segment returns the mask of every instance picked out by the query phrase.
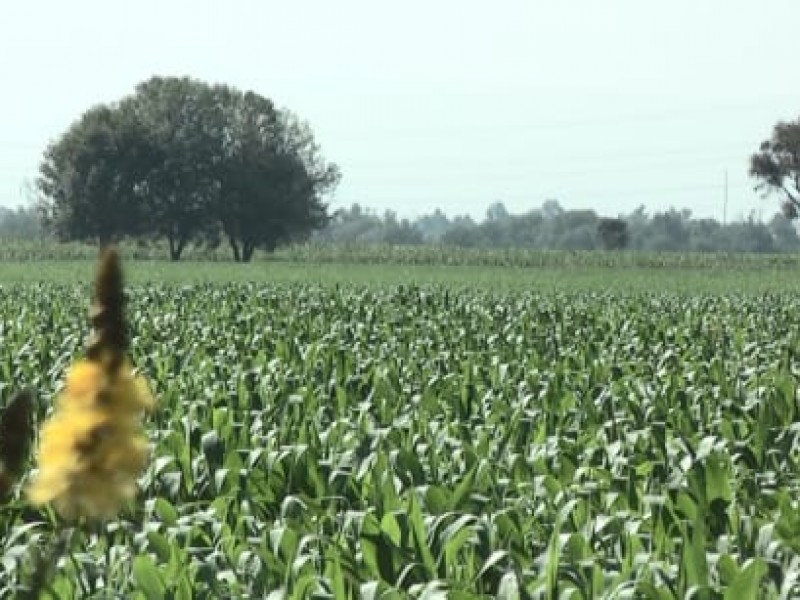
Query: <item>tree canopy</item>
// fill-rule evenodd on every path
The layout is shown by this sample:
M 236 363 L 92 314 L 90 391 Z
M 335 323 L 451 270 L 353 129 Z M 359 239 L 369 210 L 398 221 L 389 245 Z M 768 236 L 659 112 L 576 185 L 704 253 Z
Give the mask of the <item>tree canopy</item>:
M 598 222 L 597 230 L 602 246 L 607 250 L 620 250 L 625 248 L 628 244 L 629 238 L 627 222 L 623 219 L 605 218 L 601 218 Z
M 774 127 L 771 139 L 762 142 L 759 152 L 752 155 L 750 163 L 750 175 L 757 179 L 758 183 L 755 189 L 763 191 L 766 195 L 777 193 L 783 198 L 782 207 L 785 216 L 790 219 L 796 218 L 800 211 L 800 119 L 789 122 L 778 122 Z
M 309 126 L 289 111 L 276 109 L 271 100 L 253 92 L 243 92 L 226 85 L 211 85 L 191 78 L 154 77 L 138 85 L 132 94 L 115 103 L 92 107 L 47 149 L 40 167 L 38 207 L 46 223 L 60 239 L 107 242 L 127 237 L 168 239 L 171 259 L 178 260 L 189 242 L 217 245 L 224 235 L 237 261 L 249 261 L 257 247 L 270 251 L 282 242 L 302 237 L 329 222 L 324 196 L 336 187 L 341 176 L 337 167 L 324 160 Z

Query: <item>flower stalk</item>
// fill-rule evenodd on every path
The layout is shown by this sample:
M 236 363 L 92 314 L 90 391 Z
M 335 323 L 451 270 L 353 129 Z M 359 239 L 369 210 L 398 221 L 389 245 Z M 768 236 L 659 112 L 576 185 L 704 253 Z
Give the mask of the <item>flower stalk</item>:
M 124 312 L 123 280 L 117 252 L 113 248 L 105 250 L 101 258 L 90 317 L 94 330 L 88 345 L 86 358 L 74 362 L 67 375 L 65 387 L 57 399 L 55 411 L 42 428 L 39 452 L 39 473 L 27 493 L 33 504 L 51 503 L 58 513 L 68 521 L 84 517 L 90 520 L 106 520 L 115 517 L 125 503 L 135 497 L 137 479 L 146 466 L 149 452 L 147 440 L 142 431 L 141 414 L 154 408 L 155 402 L 145 380 L 135 373 L 127 356 L 128 342 Z

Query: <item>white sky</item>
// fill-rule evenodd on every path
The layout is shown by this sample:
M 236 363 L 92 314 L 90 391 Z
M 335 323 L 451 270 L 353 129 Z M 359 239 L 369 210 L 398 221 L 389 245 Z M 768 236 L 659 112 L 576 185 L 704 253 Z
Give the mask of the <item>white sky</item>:
M 26 202 L 25 182 L 34 179 L 43 148 L 94 103 L 116 100 L 151 75 L 186 75 L 257 91 L 309 120 L 326 158 L 340 165 L 344 177 L 331 202 L 333 209 L 356 202 L 381 210 L 393 207 L 401 216 L 416 216 L 440 208 L 450 215 L 468 213 L 481 218 L 490 203 L 501 199 L 512 212 L 524 211 L 554 197 L 566 208 L 593 208 L 602 214 L 626 213 L 643 203 L 650 212 L 671 206 L 692 208 L 694 215 L 722 218 L 725 169 L 728 173 L 728 220 L 762 209 L 765 220 L 775 212 L 778 202 L 761 200 L 747 175 L 748 157 L 769 134 L 776 120 L 800 118 L 800 83 L 797 46 L 800 0 L 622 0 L 366 1 L 259 1 L 141 0 L 129 3 L 94 0 L 4 2 L 0 17 L 0 205 L 13 206 Z

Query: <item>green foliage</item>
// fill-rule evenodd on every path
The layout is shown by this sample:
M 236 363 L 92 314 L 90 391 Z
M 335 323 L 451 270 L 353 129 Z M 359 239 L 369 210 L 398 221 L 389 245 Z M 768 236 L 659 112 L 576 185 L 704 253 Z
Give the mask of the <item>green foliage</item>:
M 800 207 L 800 140 L 800 119 L 793 121 L 780 121 L 774 126 L 771 138 L 761 143 L 758 153 L 751 155 L 749 175 L 757 180 L 756 190 L 762 190 L 766 195 L 777 193 L 783 198 L 782 209 L 786 218 L 791 220 L 797 218 Z
M 37 183 L 41 196 L 38 207 L 45 225 L 61 240 L 96 240 L 104 244 L 127 235 L 141 235 L 145 215 L 137 184 L 145 167 L 143 161 L 149 154 L 143 130 L 129 111 L 103 105 L 98 105 L 88 110 L 53 144 L 46 149 Z
M 76 537 L 53 585 L 62 598 L 138 597 L 143 598 L 440 598 L 790 598 L 799 573 L 797 496 L 800 491 L 796 367 L 800 329 L 793 317 L 800 308 L 795 294 L 729 295 L 498 290 L 441 286 L 324 287 L 311 284 L 199 284 L 183 286 L 149 283 L 129 287 L 133 359 L 153 383 L 162 406 L 148 426 L 156 455 L 142 481 L 142 498 L 117 522 Z M 42 399 L 51 398 L 70 359 L 81 349 L 86 335 L 84 287 L 51 283 L 0 288 L 0 307 L 6 315 L 0 358 L 0 381 L 38 388 Z M 0 521 L 2 595 L 15 596 L 26 577 L 28 549 L 54 529 L 53 517 L 16 499 L 5 506 Z M 35 410 L 38 421 L 51 409 L 45 401 Z M 0 390 L 3 405 L 11 390 Z
M 228 258 L 220 254 L 188 253 L 195 260 L 177 263 L 165 260 L 163 249 L 124 246 L 124 255 L 132 259 L 125 271 L 130 282 L 184 284 L 246 282 L 307 284 L 312 283 L 330 286 L 357 284 L 369 286 L 408 284 L 431 284 L 501 290 L 535 289 L 557 291 L 593 291 L 613 289 L 626 293 L 647 292 L 657 289 L 679 293 L 742 293 L 750 296 L 766 293 L 800 293 L 800 279 L 794 276 L 800 266 L 799 257 L 751 255 L 666 255 L 631 253 L 585 253 L 579 254 L 527 252 L 508 253 L 451 249 L 438 254 L 426 249 L 341 248 L 333 255 L 306 246 L 281 250 L 268 261 L 258 260 L 231 271 Z M 92 278 L 96 259 L 96 248 L 80 246 L 17 246 L 0 244 L 0 280 L 6 284 L 33 283 L 68 283 Z
M 248 262 L 259 245 L 270 252 L 279 244 L 302 237 L 326 224 L 329 219 L 321 195 L 336 186 L 339 179 L 338 168 L 323 162 L 309 127 L 289 113 L 276 111 L 270 102 L 252 93 L 243 94 L 225 89 L 224 98 L 225 131 L 231 142 L 225 142 L 226 150 L 219 167 L 221 189 L 215 211 L 224 233 L 233 250 L 235 260 Z
M 221 192 L 217 167 L 223 161 L 222 140 L 225 133 L 225 120 L 220 116 L 219 97 L 210 86 L 190 78 L 154 77 L 137 85 L 134 94 L 123 99 L 118 110 L 131 115 L 130 119 L 139 126 L 143 143 L 148 149 L 135 184 L 139 192 L 142 205 L 143 231 L 148 237 L 166 239 L 169 245 L 170 257 L 175 260 L 179 259 L 187 245 L 194 240 L 205 239 L 214 242 L 218 227 L 213 208 Z
M 213 86 L 190 78 L 152 77 L 116 104 L 92 107 L 46 150 L 38 181 L 39 209 L 47 226 L 62 240 L 98 241 L 102 244 L 126 238 L 166 238 L 171 260 L 178 260 L 189 243 L 201 241 L 215 246 L 223 234 L 234 251 L 235 260 L 249 261 L 256 247 L 272 250 L 278 243 L 300 237 L 325 224 L 329 215 L 321 197 L 336 186 L 339 179 L 338 168 L 323 161 L 310 128 L 289 111 L 275 109 L 271 101 L 252 92 L 244 93 L 224 85 Z

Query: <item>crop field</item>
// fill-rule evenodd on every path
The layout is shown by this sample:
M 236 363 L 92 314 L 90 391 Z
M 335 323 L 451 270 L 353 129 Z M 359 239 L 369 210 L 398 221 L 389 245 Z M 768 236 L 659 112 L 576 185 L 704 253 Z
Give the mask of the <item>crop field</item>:
M 128 289 L 133 361 L 147 376 L 160 404 L 145 426 L 154 450 L 137 502 L 110 524 L 75 531 L 52 579 L 51 598 L 553 598 L 747 599 L 800 597 L 800 414 L 797 383 L 800 304 L 791 273 L 774 276 L 746 272 L 747 289 L 736 290 L 731 276 L 717 289 L 703 289 L 701 272 L 685 289 L 656 274 L 611 285 L 614 271 L 574 276 L 570 285 L 553 273 L 540 279 L 485 274 L 484 285 L 466 285 L 467 276 L 441 277 L 428 270 L 418 282 L 399 270 L 327 280 L 317 271 L 293 278 L 223 281 L 223 277 L 147 278 L 148 267 L 133 263 Z M 13 276 L 0 286 L 0 397 L 4 404 L 14 389 L 27 386 L 37 389 L 36 422 L 43 421 L 70 362 L 84 352 L 91 268 L 87 262 L 41 282 Z M 32 574 L 31 555 L 60 525 L 54 512 L 29 506 L 23 492 L 29 472 L 0 511 L 0 597 L 18 597 Z

